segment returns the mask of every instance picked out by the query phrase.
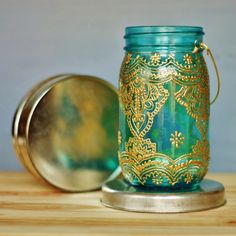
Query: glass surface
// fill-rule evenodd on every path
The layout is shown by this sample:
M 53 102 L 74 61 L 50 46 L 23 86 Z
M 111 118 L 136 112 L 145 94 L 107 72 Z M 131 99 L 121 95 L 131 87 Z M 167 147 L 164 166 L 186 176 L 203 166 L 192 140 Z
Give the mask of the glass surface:
M 202 180 L 207 171 L 209 159 L 208 124 L 209 112 L 209 78 L 207 68 L 201 51 L 193 53 L 194 46 L 202 42 L 203 31 L 201 27 L 183 26 L 136 26 L 126 28 L 125 45 L 126 54 L 121 68 L 119 84 L 120 98 L 120 108 L 119 159 L 125 179 L 134 185 L 155 186 L 172 189 L 185 188 L 196 188 L 197 184 Z

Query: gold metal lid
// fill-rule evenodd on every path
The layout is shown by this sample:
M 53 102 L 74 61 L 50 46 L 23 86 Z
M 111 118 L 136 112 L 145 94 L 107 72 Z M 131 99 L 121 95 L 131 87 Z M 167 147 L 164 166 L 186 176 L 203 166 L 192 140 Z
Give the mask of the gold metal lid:
M 59 75 L 48 79 L 40 83 L 27 94 L 20 104 L 15 114 L 12 131 L 14 147 L 18 156 L 27 169 L 34 175 L 60 189 L 67 191 L 87 191 L 100 188 L 103 182 L 117 169 L 118 165 L 117 151 L 118 147 L 117 141 L 118 123 L 118 95 L 116 90 L 112 85 L 105 81 L 96 77 L 89 76 L 66 74 L 68 75 Z M 116 171 L 116 175 L 120 171 Z

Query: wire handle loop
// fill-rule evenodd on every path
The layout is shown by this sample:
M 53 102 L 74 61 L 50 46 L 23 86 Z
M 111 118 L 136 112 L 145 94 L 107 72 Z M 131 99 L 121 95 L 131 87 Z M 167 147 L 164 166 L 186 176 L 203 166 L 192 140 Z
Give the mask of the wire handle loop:
M 211 105 L 216 101 L 219 96 L 220 92 L 220 88 L 221 82 L 219 72 L 217 67 L 216 62 L 212 53 L 209 47 L 205 44 L 201 42 L 198 46 L 196 41 L 195 43 L 195 47 L 193 51 L 193 53 L 196 53 L 200 50 L 198 49 L 205 50 L 206 50 L 207 55 L 210 56 L 211 59 L 214 66 L 215 72 L 216 72 L 217 80 L 218 83 L 217 90 L 216 94 L 214 98 L 210 103 Z

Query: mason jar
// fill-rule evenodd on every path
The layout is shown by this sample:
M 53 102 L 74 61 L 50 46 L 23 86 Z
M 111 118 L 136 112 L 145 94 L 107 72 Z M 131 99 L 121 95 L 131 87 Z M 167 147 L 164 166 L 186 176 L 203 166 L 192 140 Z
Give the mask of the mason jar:
M 203 55 L 203 50 L 207 48 L 203 42 L 203 27 L 181 26 L 134 26 L 125 28 L 125 56 L 121 67 L 119 83 L 119 102 L 120 106 L 118 139 L 119 143 L 119 160 L 124 178 L 133 185 L 139 185 L 152 187 L 156 186 L 162 188 L 194 188 L 204 177 L 208 169 L 209 157 L 209 109 L 210 105 L 209 94 L 209 79 L 207 67 Z

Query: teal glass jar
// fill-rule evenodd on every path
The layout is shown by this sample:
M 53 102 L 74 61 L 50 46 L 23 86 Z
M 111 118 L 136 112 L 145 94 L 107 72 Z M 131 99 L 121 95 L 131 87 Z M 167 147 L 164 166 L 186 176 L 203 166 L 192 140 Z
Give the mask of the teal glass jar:
M 155 186 L 167 189 L 186 188 L 194 188 L 203 178 L 207 172 L 209 160 L 209 139 L 208 135 L 209 119 L 209 79 L 207 67 L 202 52 L 206 47 L 202 42 L 204 33 L 202 27 L 180 26 L 135 26 L 126 28 L 125 37 L 126 44 L 124 48 L 126 52 L 124 60 L 121 67 L 119 83 L 119 98 L 120 104 L 118 141 L 119 139 L 119 160 L 124 178 L 133 185 Z

